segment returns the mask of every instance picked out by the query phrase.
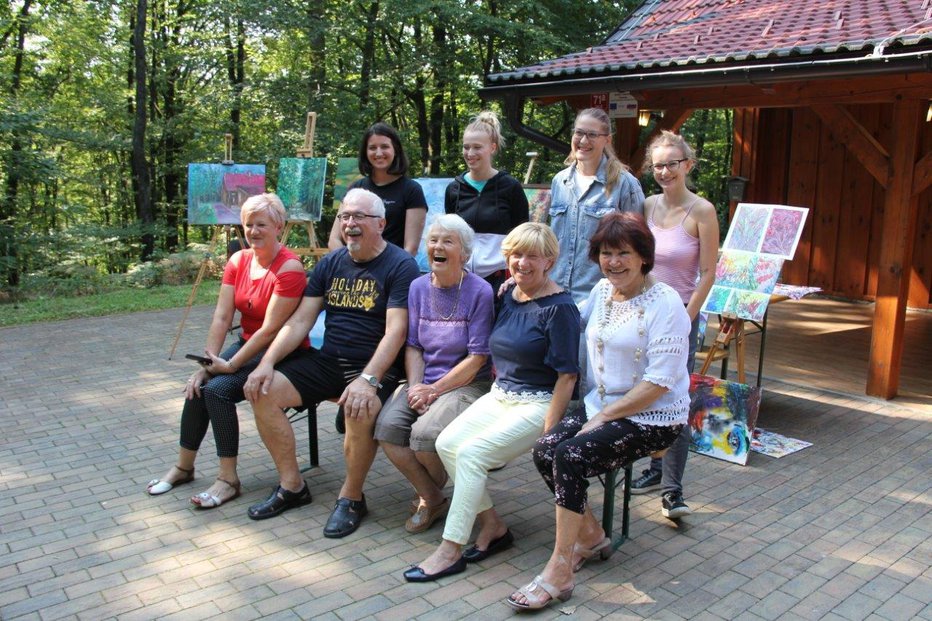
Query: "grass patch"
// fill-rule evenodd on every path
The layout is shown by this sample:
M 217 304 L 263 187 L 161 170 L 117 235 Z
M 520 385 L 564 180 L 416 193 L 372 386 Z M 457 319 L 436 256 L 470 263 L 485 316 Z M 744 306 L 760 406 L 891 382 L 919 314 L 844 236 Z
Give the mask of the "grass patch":
M 144 289 L 136 288 L 124 288 L 97 294 L 75 297 L 44 297 L 0 305 L 0 327 L 84 317 L 90 317 L 183 307 L 191 293 L 192 285 L 178 285 L 176 286 L 161 286 Z M 215 304 L 220 286 L 220 281 L 203 281 L 199 287 L 194 301 L 194 305 Z

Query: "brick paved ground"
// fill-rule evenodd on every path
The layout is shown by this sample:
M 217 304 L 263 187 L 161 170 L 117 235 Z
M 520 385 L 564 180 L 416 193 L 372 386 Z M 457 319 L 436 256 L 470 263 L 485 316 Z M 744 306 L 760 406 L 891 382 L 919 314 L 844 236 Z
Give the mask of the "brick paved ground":
M 401 570 L 425 557 L 440 538 L 440 528 L 412 537 L 401 528 L 410 492 L 402 478 L 380 454 L 366 488 L 371 514 L 357 533 L 344 541 L 320 537 L 343 475 L 340 443 L 332 428 L 332 406 L 321 413 L 322 467 L 309 475 L 315 503 L 262 523 L 246 519 L 246 506 L 266 496 L 276 477 L 245 406 L 242 410 L 241 470 L 244 497 L 211 512 L 194 512 L 186 498 L 209 485 L 217 465 L 210 436 L 205 444 L 195 483 L 153 499 L 143 493 L 145 482 L 171 465 L 175 453 L 181 385 L 193 363 L 165 360 L 180 310 L 0 329 L 0 619 L 276 618 L 281 619 L 494 619 L 514 616 L 500 600 L 533 577 L 548 556 L 553 536 L 552 502 L 527 457 L 492 475 L 491 493 L 517 536 L 516 547 L 437 584 L 407 585 Z M 932 619 L 931 418 L 921 409 L 768 382 L 759 424 L 816 445 L 779 461 L 754 454 L 746 468 L 694 455 L 684 480 L 694 514 L 678 525 L 661 517 L 658 497 L 635 497 L 631 539 L 607 562 L 591 562 L 579 575 L 575 595 L 562 609 L 574 619 L 923 619 Z M 178 353 L 199 351 L 211 309 L 196 308 Z M 534 618 L 562 618 L 555 608 Z

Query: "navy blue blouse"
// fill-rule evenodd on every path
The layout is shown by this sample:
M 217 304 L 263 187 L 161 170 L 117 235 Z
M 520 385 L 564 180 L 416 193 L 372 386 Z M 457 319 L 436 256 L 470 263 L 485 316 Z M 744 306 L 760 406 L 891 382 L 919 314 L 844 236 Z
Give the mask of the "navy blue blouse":
M 579 373 L 580 314 L 570 295 L 563 291 L 525 302 L 517 302 L 512 295 L 512 288 L 503 297 L 503 303 L 490 338 L 490 347 L 496 372 L 496 384 L 505 391 L 519 396 L 523 393 L 552 393 L 559 373 Z

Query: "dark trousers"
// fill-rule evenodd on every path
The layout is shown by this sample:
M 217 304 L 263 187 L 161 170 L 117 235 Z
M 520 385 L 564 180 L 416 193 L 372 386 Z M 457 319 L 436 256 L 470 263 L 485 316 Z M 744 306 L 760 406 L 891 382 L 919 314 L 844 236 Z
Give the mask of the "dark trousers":
M 587 505 L 588 479 L 670 446 L 681 432 L 683 425 L 665 426 L 640 425 L 623 418 L 608 422 L 585 434 L 577 435 L 587 420 L 583 406 L 562 419 L 556 426 L 538 440 L 532 452 L 535 465 L 546 483 L 554 494 L 556 505 L 580 514 L 584 513 Z

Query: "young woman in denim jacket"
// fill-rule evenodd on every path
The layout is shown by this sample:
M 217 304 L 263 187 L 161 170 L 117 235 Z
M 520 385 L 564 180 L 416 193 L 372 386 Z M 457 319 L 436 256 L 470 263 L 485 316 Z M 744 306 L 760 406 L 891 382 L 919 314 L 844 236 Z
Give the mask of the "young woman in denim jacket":
M 616 156 L 611 145 L 610 121 L 606 112 L 598 108 L 588 108 L 577 114 L 574 126 L 571 153 L 564 162 L 569 166 L 554 177 L 551 186 L 550 225 L 559 241 L 559 258 L 552 272 L 552 279 L 570 293 L 577 304 L 587 299 L 592 288 L 602 277 L 599 266 L 588 260 L 589 240 L 604 215 L 617 211 L 643 214 L 644 195 L 638 180 Z

